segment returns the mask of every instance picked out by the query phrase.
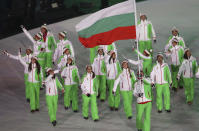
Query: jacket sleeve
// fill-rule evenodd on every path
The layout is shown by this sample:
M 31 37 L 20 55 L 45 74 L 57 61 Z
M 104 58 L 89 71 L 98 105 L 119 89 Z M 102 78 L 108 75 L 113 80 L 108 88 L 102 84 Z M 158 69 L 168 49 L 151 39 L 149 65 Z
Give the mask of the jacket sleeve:
M 195 77 L 196 74 L 198 65 L 196 60 L 194 60 L 193 63 L 193 73 Z
M 107 71 L 104 59 L 102 62 L 101 70 L 103 73 L 107 73 L 105 72 Z
M 137 86 L 138 82 L 137 81 L 134 85 L 134 87 L 135 87 L 133 91 L 133 95 L 136 97 L 138 97 L 138 93 L 137 90 L 138 86 L 137 88 L 138 84 Z
M 154 66 L 150 75 L 151 81 L 154 85 L 155 84 L 155 80 L 156 74 L 155 73 L 155 69 Z
M 55 62 L 57 58 L 58 54 L 58 48 L 56 48 L 53 56 L 53 62 Z
M 19 60 L 22 65 L 26 68 L 28 67 L 28 65 L 22 58 L 20 54 L 19 56 Z
M 151 24 L 152 34 L 153 39 L 156 39 L 156 36 L 154 28 L 152 24 L 153 23 L 149 23 Z
M 120 76 L 120 74 L 116 80 L 115 79 L 114 85 L 113 92 L 116 92 L 118 85 L 121 79 Z
M 11 58 L 15 60 L 19 60 L 19 56 L 15 56 L 9 53 L 7 53 L 7 55 L 10 59 Z
M 180 77 L 182 73 L 185 69 L 185 62 L 184 60 L 180 67 L 177 75 L 177 78 L 181 78 Z
M 167 72 L 168 82 L 170 85 L 172 83 L 171 74 L 168 64 L 166 68 L 167 69 L 166 74 Z
M 132 83 L 132 88 L 134 88 L 134 84 L 136 81 L 137 80 L 134 72 L 132 71 L 131 75 L 132 75 L 131 81 Z
M 66 73 L 65 69 L 66 68 L 64 68 L 61 73 L 61 77 L 65 77 L 64 76 L 66 77 L 65 71 Z
M 44 83 L 46 83 L 50 81 L 50 80 L 53 76 L 54 75 L 49 75 L 44 81 Z
M 135 51 L 141 58 L 146 59 L 151 59 L 151 57 L 149 56 L 145 56 L 136 49 Z
M 33 44 L 34 46 L 35 42 L 35 41 L 29 32 L 24 28 L 22 28 L 22 29 L 24 33 Z
M 60 82 L 56 76 L 56 84 L 59 90 L 62 90 L 63 88 L 62 84 Z

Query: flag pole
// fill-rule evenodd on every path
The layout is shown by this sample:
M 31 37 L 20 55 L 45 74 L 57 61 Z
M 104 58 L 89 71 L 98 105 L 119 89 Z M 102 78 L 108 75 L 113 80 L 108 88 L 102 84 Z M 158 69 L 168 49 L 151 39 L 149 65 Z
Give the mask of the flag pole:
M 137 32 L 137 13 L 136 4 L 135 0 L 130 0 L 133 2 L 135 11 L 134 10 L 135 14 L 135 20 L 136 34 L 136 41 L 135 39 L 137 46 L 137 50 L 139 51 L 138 41 Z M 138 63 L 138 73 L 140 74 L 140 67 Z M 139 57 L 139 53 L 138 55 L 138 61 L 139 63 L 140 58 Z

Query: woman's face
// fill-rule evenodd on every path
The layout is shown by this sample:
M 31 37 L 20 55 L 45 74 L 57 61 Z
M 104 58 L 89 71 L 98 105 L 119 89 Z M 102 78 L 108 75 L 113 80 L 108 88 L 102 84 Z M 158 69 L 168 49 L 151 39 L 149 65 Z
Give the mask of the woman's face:
M 99 55 L 103 55 L 103 49 L 101 49 L 98 51 Z
M 87 72 L 90 73 L 92 72 L 92 67 L 90 66 L 87 67 Z
M 178 35 L 178 31 L 176 30 L 172 30 L 172 34 L 173 36 L 177 36 Z
M 50 70 L 49 73 L 50 75 L 54 75 L 54 71 L 52 70 Z
M 140 20 L 145 21 L 146 19 L 146 15 L 142 15 L 141 17 L 140 15 Z
M 69 49 L 66 49 L 64 52 L 64 54 L 69 55 L 70 53 Z
M 36 59 L 35 58 L 31 58 L 31 60 L 32 64 L 36 63 Z
M 125 61 L 122 65 L 123 68 L 126 69 L 128 68 L 128 63 L 126 62 Z
M 186 53 L 188 58 L 190 58 L 191 54 L 190 50 L 189 49 Z
M 173 40 L 172 44 L 174 48 L 178 43 L 174 41 Z
M 113 60 L 114 59 L 116 58 L 116 54 L 114 52 L 112 55 Z

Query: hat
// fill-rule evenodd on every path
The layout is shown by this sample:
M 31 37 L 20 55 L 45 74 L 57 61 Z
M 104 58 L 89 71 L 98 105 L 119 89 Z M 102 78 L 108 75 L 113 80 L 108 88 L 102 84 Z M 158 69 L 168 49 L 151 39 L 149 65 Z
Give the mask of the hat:
M 47 24 L 44 24 L 40 27 L 46 29 L 47 31 Z
M 31 50 L 32 52 L 32 47 L 30 45 L 27 49 Z
M 37 60 L 38 60 L 38 57 L 36 55 L 32 55 L 31 59 L 32 58 L 33 58 Z
M 185 52 L 191 49 L 188 48 L 185 48 L 184 51 Z
M 103 47 L 99 46 L 98 51 L 102 49 L 103 51 Z
M 67 33 L 67 31 L 63 31 L 63 32 L 58 33 L 64 37 L 66 37 Z
M 121 63 L 123 64 L 124 63 L 129 63 L 127 62 L 129 61 L 125 60 Z
M 150 52 L 146 49 L 143 51 L 148 54 L 149 56 L 150 54 Z
M 146 16 L 146 14 L 145 13 L 141 13 L 140 11 L 140 17 L 144 15 Z
M 160 56 L 164 57 L 162 52 L 158 52 L 157 57 Z
M 46 72 L 50 72 L 48 71 L 52 70 L 52 68 L 48 68 L 47 67 Z
M 40 33 L 36 33 L 38 34 L 34 35 L 40 39 L 42 38 L 42 34 Z
M 177 38 L 173 38 L 172 41 L 173 42 L 174 42 L 178 43 L 179 42 Z
M 174 25 L 172 28 L 172 32 L 174 30 L 178 31 L 178 30 Z

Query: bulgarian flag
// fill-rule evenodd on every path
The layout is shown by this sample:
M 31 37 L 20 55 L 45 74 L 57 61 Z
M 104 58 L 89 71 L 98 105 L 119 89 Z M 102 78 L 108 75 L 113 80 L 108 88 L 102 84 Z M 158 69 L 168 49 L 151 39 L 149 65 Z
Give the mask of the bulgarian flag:
M 136 9 L 135 0 L 130 0 L 112 6 L 101 10 L 97 12 L 92 14 L 83 20 L 78 24 L 76 26 L 76 31 L 77 31 L 80 42 L 87 48 L 92 48 L 99 45 L 109 45 L 118 40 L 135 39 L 136 39 L 136 32 L 135 19 Z

